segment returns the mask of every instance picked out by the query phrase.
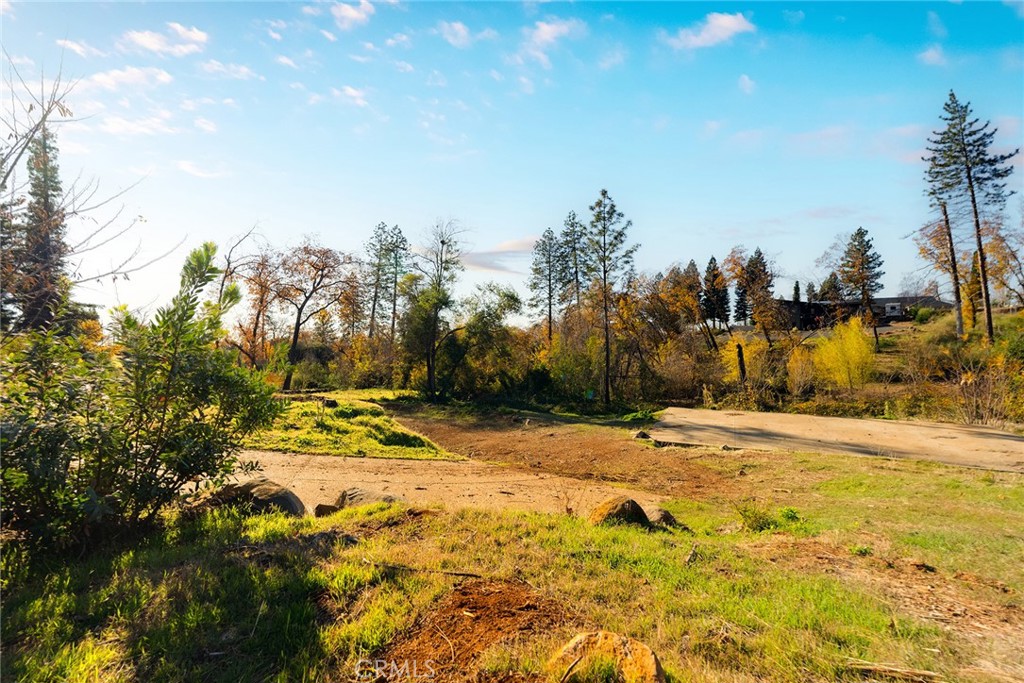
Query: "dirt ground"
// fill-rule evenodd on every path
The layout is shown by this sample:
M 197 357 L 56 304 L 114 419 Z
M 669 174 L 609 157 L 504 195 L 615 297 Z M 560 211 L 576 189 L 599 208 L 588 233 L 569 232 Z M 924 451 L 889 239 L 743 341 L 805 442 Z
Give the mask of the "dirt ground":
M 930 460 L 954 465 L 1024 473 L 1024 437 L 985 427 L 933 423 L 824 417 L 777 413 L 762 413 L 730 410 L 722 411 L 669 408 L 664 412 L 662 420 L 648 431 L 653 440 L 671 444 L 877 456 Z
M 318 503 L 333 504 L 341 491 L 354 487 L 400 497 L 415 505 L 443 504 L 449 507 L 477 507 L 559 513 L 570 511 L 584 514 L 609 497 L 623 495 L 633 498 L 649 512 L 653 511 L 663 499 L 661 495 L 611 485 L 597 480 L 580 480 L 543 472 L 527 471 L 471 460 L 461 461 L 407 460 L 292 454 L 260 451 L 246 451 L 241 454 L 242 459 L 259 461 L 262 466 L 262 476 L 291 489 L 311 512 Z
M 780 424 L 790 417 L 812 421 L 822 418 L 757 414 L 757 429 L 775 439 L 757 449 L 722 450 L 733 414 L 699 411 L 722 420 L 710 441 L 715 447 L 654 448 L 649 441 L 630 438 L 636 429 L 565 420 L 551 416 L 495 415 L 444 417 L 400 406 L 395 417 L 403 426 L 424 435 L 447 450 L 469 459 L 461 462 L 369 459 L 256 452 L 244 453 L 263 462 L 264 475 L 293 489 L 308 507 L 332 502 L 341 490 L 355 486 L 398 495 L 417 505 L 441 504 L 451 507 L 480 507 L 584 514 L 611 495 L 629 495 L 650 511 L 667 498 L 736 500 L 770 491 L 781 505 L 792 490 L 806 487 L 825 474 L 775 466 L 790 457 L 784 449 L 878 456 L 877 450 L 829 447 L 828 441 L 855 446 L 878 439 L 909 457 L 1024 472 L 1024 453 L 1015 447 L 1022 441 L 1005 433 L 944 425 L 932 432 L 929 425 L 917 425 L 914 440 L 905 432 L 875 431 L 877 423 L 838 419 L 788 438 Z M 871 539 L 877 551 L 872 557 L 853 557 L 845 546 L 828 537 L 804 539 L 773 535 L 747 548 L 755 556 L 790 569 L 826 573 L 883 595 L 899 610 L 957 633 L 978 649 L 974 669 L 962 672 L 968 679 L 1024 680 L 1015 645 L 1024 637 L 1024 616 L 1015 601 L 994 599 L 994 595 L 1013 590 L 983 577 L 955 574 L 901 556 L 880 539 Z M 565 618 L 556 606 L 544 604 L 525 585 L 470 581 L 458 587 L 394 646 L 393 655 L 424 655 L 443 663 L 438 680 L 456 680 L 455 670 L 473 670 L 475 657 L 487 646 L 524 632 L 535 605 L 546 624 Z M 954 444 L 974 444 L 958 454 Z M 716 469 L 702 464 L 712 454 Z M 664 441 L 662 432 L 652 430 L 652 436 Z M 894 426 L 885 421 L 876 428 Z
M 430 662 L 430 675 L 444 681 L 479 680 L 475 665 L 480 655 L 491 646 L 536 634 L 544 633 L 567 620 L 564 606 L 523 583 L 482 579 L 471 579 L 463 582 L 424 615 L 386 651 L 380 659 L 387 662 Z M 383 671 L 387 680 L 409 680 L 399 675 L 387 675 L 394 672 Z

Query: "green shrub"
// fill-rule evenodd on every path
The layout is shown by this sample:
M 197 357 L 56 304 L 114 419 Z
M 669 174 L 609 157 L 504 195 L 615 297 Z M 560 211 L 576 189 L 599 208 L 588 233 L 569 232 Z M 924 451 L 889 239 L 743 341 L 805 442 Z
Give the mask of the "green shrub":
M 914 321 L 918 324 L 924 324 L 930 321 L 937 313 L 936 309 L 928 307 L 919 307 L 914 312 Z
M 874 352 L 872 344 L 864 333 L 861 320 L 855 317 L 834 327 L 830 336 L 820 341 L 814 352 L 814 363 L 816 369 L 822 378 L 834 385 L 852 390 L 863 386 L 870 378 L 874 363 Z
M 113 344 L 104 348 L 87 339 L 50 330 L 31 332 L 14 339 L 4 353 L 0 367 L 5 392 L 0 409 L 0 443 L 4 494 L 0 508 L 4 526 L 52 549 L 62 548 L 112 527 L 149 521 L 183 492 L 194 492 L 205 482 L 220 482 L 242 465 L 236 455 L 243 437 L 271 423 L 281 410 L 262 378 L 236 366 L 231 355 L 215 346 L 222 335 L 221 315 L 241 299 L 236 287 L 226 287 L 218 301 L 200 302 L 203 291 L 220 273 L 213 265 L 215 246 L 209 243 L 191 253 L 182 271 L 180 291 L 169 305 L 159 310 L 151 323 L 140 320 L 123 308 L 116 310 L 111 332 Z
M 774 517 L 767 509 L 759 505 L 752 503 L 745 503 L 737 506 L 737 511 L 740 515 L 742 519 L 744 528 L 753 532 L 761 532 L 775 529 L 779 527 L 779 520 Z

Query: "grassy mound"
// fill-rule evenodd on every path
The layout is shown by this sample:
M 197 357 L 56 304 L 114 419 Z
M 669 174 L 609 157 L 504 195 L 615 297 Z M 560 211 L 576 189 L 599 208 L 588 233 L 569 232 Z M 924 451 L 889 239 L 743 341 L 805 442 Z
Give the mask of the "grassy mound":
M 247 448 L 298 453 L 368 457 L 418 459 L 459 459 L 443 450 L 426 438 L 405 429 L 388 417 L 380 406 L 362 397 L 379 400 L 389 398 L 379 391 L 373 392 L 333 392 L 292 397 L 289 407 L 270 429 L 251 437 L 245 444 Z

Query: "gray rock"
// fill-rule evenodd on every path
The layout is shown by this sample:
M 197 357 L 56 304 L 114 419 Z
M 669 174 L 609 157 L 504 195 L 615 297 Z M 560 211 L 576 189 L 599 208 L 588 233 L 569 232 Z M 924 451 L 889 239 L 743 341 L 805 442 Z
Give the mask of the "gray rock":
M 318 518 L 328 516 L 340 510 L 340 508 L 335 505 L 323 504 L 316 504 L 314 511 L 314 516 Z
M 305 516 L 305 508 L 301 500 L 290 490 L 272 481 L 262 478 L 236 484 L 228 484 L 218 491 L 212 498 L 212 502 L 217 505 L 246 505 L 254 512 L 258 513 L 279 510 L 289 515 L 296 516 Z
M 665 527 L 678 529 L 686 531 L 690 531 L 689 527 L 685 524 L 680 522 L 668 511 L 658 507 L 650 518 L 652 524 Z
M 356 507 L 380 502 L 391 504 L 405 501 L 401 497 L 354 487 L 341 492 L 336 500 L 335 505 L 338 509 Z

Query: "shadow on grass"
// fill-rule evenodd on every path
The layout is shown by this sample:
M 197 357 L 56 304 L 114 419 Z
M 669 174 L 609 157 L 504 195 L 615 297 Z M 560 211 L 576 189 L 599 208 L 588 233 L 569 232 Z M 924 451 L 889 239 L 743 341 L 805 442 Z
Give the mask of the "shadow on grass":
M 186 526 L 132 547 L 128 544 L 104 548 L 83 561 L 37 569 L 27 584 L 6 590 L 2 634 L 5 681 L 67 680 L 210 681 L 306 680 L 333 662 L 322 646 L 317 598 L 326 590 L 320 574 L 313 570 L 318 556 L 305 552 L 247 554 L 240 540 L 243 530 L 242 518 L 230 512 L 210 516 L 193 528 Z

